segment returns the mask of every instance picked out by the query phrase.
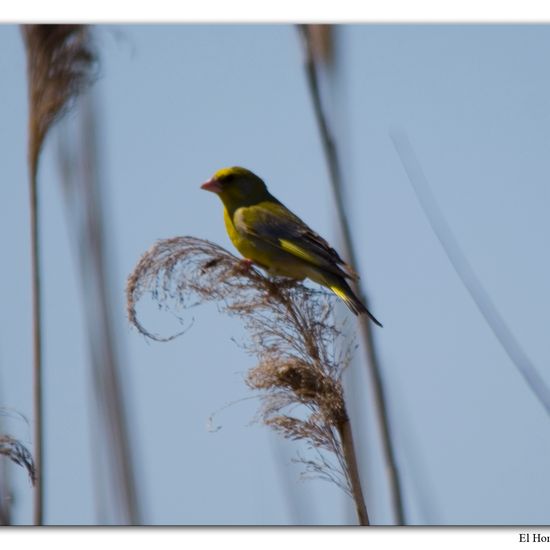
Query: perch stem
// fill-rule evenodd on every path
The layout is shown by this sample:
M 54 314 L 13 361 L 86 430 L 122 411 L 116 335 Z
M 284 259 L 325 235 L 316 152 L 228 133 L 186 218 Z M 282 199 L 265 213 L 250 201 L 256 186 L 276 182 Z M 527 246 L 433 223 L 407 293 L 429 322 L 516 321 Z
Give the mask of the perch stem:
M 342 176 L 336 146 L 331 134 L 325 113 L 323 109 L 315 59 L 313 54 L 310 36 L 307 25 L 297 25 L 304 44 L 306 76 L 330 177 L 330 181 L 336 206 L 337 215 L 342 234 L 344 254 L 355 269 L 358 265 L 343 198 L 343 189 Z M 393 442 L 391 436 L 390 424 L 386 399 L 380 367 L 369 320 L 364 316 L 359 316 L 360 331 L 367 357 L 367 368 L 372 382 L 374 409 L 380 429 L 382 444 L 382 449 L 387 470 L 393 508 L 397 525 L 402 525 L 406 524 L 401 486 Z M 368 308 L 367 300 L 359 284 L 353 282 L 352 287 Z
M 342 445 L 344 457 L 349 478 L 352 494 L 356 507 L 359 523 L 359 525 L 364 526 L 370 525 L 369 518 L 361 484 L 356 456 L 351 428 L 349 420 L 345 420 L 339 424 L 338 429 Z

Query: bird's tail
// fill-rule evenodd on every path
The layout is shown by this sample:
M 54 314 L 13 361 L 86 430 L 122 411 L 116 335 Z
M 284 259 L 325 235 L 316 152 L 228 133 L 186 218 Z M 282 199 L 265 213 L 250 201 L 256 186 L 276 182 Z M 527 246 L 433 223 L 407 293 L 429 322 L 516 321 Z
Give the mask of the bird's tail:
M 380 327 L 384 326 L 370 313 L 366 307 L 354 293 L 347 283 L 343 279 L 336 284 L 332 283 L 327 286 L 343 301 L 354 314 L 358 315 L 366 313 L 374 323 Z

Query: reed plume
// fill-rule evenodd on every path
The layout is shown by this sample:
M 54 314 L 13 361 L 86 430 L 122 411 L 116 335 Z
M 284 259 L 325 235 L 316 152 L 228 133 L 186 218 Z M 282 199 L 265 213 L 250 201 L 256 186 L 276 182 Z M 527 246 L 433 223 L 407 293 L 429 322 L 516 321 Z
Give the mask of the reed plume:
M 36 481 L 36 470 L 32 455 L 26 447 L 18 440 L 9 435 L 0 435 L 0 455 L 6 457 L 16 464 L 24 468 L 26 471 L 32 484 L 35 485 Z
M 37 178 L 39 157 L 46 135 L 54 123 L 71 107 L 75 99 L 94 81 L 95 54 L 91 51 L 88 29 L 82 25 L 23 25 L 22 32 L 26 48 L 29 97 L 29 121 L 28 152 L 30 195 L 32 287 L 33 303 L 33 364 L 34 446 L 37 479 L 34 504 L 34 523 L 39 525 L 43 523 L 43 439 L 42 388 L 42 359 L 40 255 L 39 236 L 39 215 L 37 187 Z
M 38 166 L 39 155 L 48 131 L 72 106 L 76 98 L 93 83 L 95 78 L 96 56 L 92 50 L 88 28 L 83 25 L 23 25 L 23 34 L 27 51 L 29 99 L 29 163 L 31 171 L 31 178 L 35 179 Z
M 325 292 L 311 289 L 294 280 L 268 277 L 214 243 L 192 237 L 178 237 L 159 241 L 144 254 L 127 281 L 127 305 L 129 320 L 144 336 L 160 341 L 167 341 L 179 335 L 164 337 L 149 332 L 137 318 L 136 305 L 144 293 L 150 293 L 155 300 L 164 307 L 173 309 L 182 320 L 182 311 L 208 301 L 216 302 L 222 312 L 241 319 L 250 336 L 245 349 L 259 360 L 257 366 L 250 370 L 246 378 L 247 385 L 258 394 L 262 402 L 258 418 L 289 440 L 304 440 L 315 453 L 314 459 L 300 459 L 308 473 L 334 481 L 354 498 L 360 523 L 368 526 L 369 520 L 358 473 L 349 420 L 345 405 L 341 379 L 342 372 L 349 361 L 350 349 L 342 347 L 341 334 L 332 315 L 334 304 L 333 297 Z

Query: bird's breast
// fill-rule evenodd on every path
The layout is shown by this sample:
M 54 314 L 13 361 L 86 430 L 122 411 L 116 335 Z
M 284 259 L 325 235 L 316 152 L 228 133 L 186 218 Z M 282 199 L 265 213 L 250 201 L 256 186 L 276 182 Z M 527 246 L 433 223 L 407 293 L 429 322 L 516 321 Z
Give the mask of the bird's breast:
M 226 229 L 231 241 L 236 248 L 244 257 L 255 261 L 259 261 L 258 255 L 259 255 L 255 241 L 251 236 L 244 235 L 237 230 L 233 222 L 232 217 L 226 209 L 224 209 L 224 218 Z

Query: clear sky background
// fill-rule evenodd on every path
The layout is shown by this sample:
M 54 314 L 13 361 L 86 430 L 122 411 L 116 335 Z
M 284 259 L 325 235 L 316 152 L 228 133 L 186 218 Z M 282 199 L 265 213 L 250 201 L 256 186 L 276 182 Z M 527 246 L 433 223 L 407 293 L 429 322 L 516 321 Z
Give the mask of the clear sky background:
M 509 326 L 545 380 L 550 384 L 550 264 L 548 257 L 550 190 L 550 28 L 546 26 L 444 26 L 353 25 L 338 28 L 337 83 L 331 95 L 339 146 L 345 166 L 347 211 L 358 248 L 359 266 L 374 313 L 385 326 L 376 332 L 409 522 L 420 524 L 548 524 L 550 519 L 550 420 L 496 340 L 456 275 L 419 206 L 388 135 L 393 126 L 406 129 L 443 212 L 471 264 Z M 100 79 L 95 87 L 110 245 L 114 261 L 114 310 L 120 342 L 126 360 L 124 370 L 145 521 L 154 524 L 354 524 L 353 505 L 339 489 L 322 481 L 299 481 L 299 468 L 290 462 L 301 446 L 282 441 L 262 426 L 250 423 L 259 404 L 249 399 L 222 410 L 213 420 L 219 431 L 208 430 L 208 417 L 227 403 L 250 396 L 242 377 L 255 362 L 234 343 L 245 336 L 237 320 L 222 317 L 212 305 L 193 311 L 194 325 L 186 335 L 169 343 L 149 343 L 128 326 L 124 306 L 124 282 L 140 256 L 156 239 L 178 235 L 196 235 L 232 248 L 224 231 L 220 201 L 198 188 L 217 168 L 238 163 L 263 176 L 274 194 L 335 246 L 339 245 L 328 178 L 302 66 L 302 53 L 295 28 L 288 25 L 98 26 L 94 32 L 101 62 Z M 91 524 L 99 522 L 94 473 L 97 451 L 80 284 L 59 181 L 58 132 L 51 133 L 45 146 L 40 175 L 45 296 L 46 466 L 46 522 L 54 524 Z M 1 420 L 11 432 L 32 448 L 32 429 L 13 414 L 14 410 L 32 419 L 28 193 L 26 159 L 27 105 L 24 50 L 17 26 L 0 26 L 0 148 L 2 152 L 0 198 L 0 239 L 2 250 L 0 328 L 0 405 L 13 412 Z M 360 349 L 345 379 L 361 458 L 362 474 L 373 523 L 388 524 L 392 519 Z M 23 525 L 32 522 L 32 491 L 21 469 L 13 467 L 14 521 Z M 167 314 L 146 314 L 145 326 L 173 331 L 179 327 Z

